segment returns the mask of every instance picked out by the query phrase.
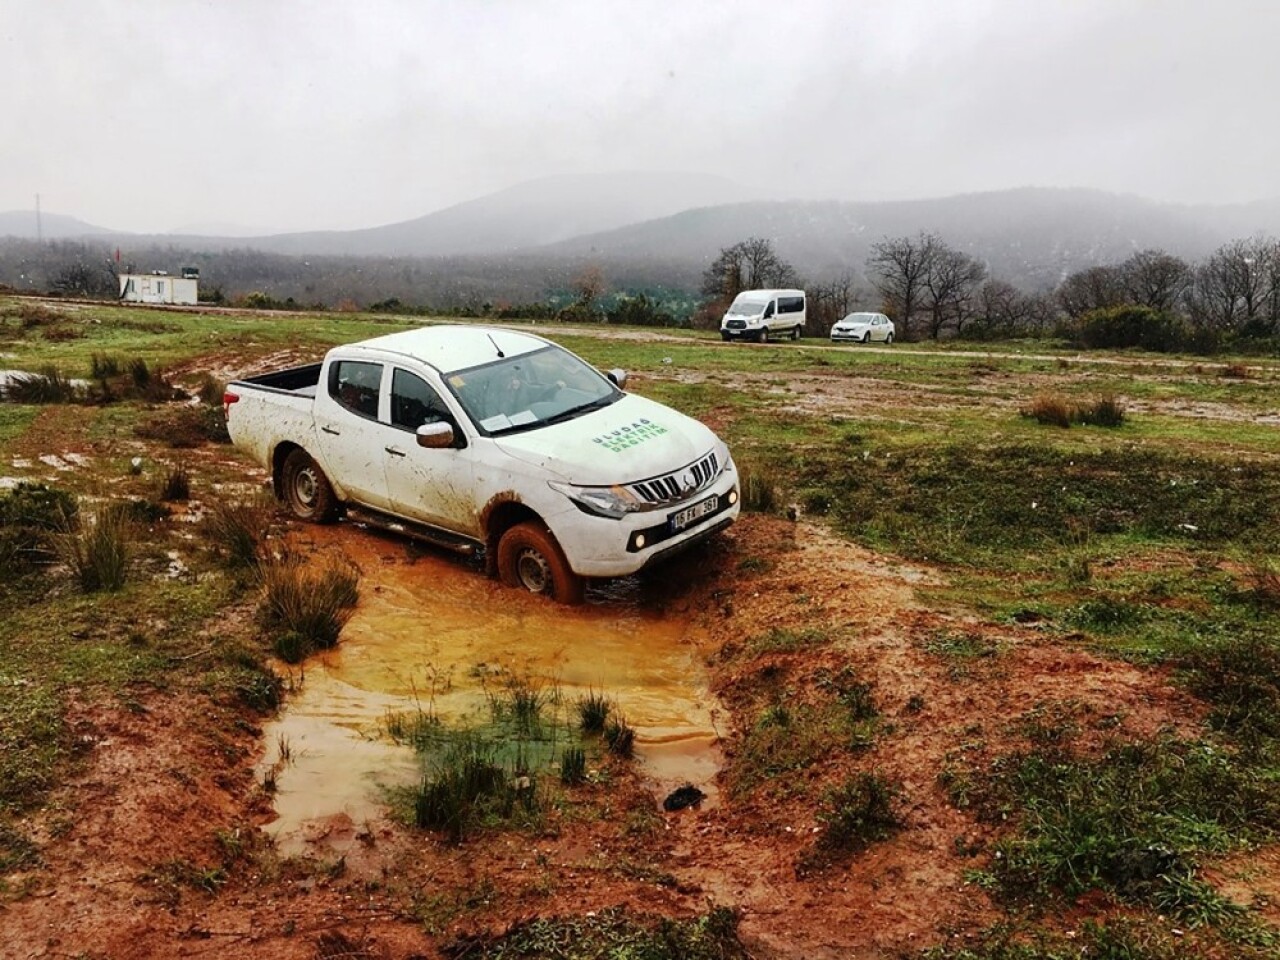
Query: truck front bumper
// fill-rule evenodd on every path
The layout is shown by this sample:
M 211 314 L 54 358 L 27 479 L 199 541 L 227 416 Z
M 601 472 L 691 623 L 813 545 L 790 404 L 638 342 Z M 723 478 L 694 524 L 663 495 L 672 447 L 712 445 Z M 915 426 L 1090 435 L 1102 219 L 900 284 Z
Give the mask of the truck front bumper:
M 630 514 L 620 520 L 595 516 L 578 511 L 560 515 L 551 522 L 552 529 L 575 573 L 589 577 L 617 577 L 632 574 L 700 541 L 729 526 L 739 515 L 741 507 L 737 471 L 731 468 L 724 471 L 711 486 L 688 500 L 659 510 Z

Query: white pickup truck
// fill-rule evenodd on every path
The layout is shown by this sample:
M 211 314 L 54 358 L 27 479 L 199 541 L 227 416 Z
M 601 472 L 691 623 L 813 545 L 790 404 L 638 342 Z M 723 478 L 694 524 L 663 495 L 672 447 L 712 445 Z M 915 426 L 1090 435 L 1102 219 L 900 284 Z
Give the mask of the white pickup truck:
M 489 575 L 564 603 L 581 602 L 585 578 L 629 575 L 728 526 L 740 512 L 738 476 L 727 447 L 708 427 L 661 404 L 624 392 L 625 373 L 603 375 L 573 354 L 542 338 L 505 329 L 466 325 L 425 327 L 333 348 L 323 362 L 231 382 L 223 398 L 231 440 L 271 471 L 275 491 L 297 518 L 330 523 L 351 507 L 373 522 L 399 527 L 446 547 L 484 556 Z

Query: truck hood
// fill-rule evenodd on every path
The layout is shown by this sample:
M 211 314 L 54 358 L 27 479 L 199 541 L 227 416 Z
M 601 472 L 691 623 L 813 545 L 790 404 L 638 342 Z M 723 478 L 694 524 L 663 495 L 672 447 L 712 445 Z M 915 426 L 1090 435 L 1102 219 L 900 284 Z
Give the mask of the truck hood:
M 555 474 L 557 478 L 577 485 L 609 485 L 646 479 L 682 467 L 705 455 L 718 442 L 713 432 L 700 422 L 656 402 L 627 393 L 620 401 L 574 419 L 521 433 L 493 438 L 500 449 L 509 455 Z

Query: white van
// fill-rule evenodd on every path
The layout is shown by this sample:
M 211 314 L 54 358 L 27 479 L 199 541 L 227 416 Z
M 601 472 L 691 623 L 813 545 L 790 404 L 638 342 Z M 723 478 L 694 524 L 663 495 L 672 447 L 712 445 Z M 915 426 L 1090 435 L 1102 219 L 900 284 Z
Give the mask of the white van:
M 762 289 L 742 291 L 735 299 L 722 319 L 720 329 L 723 340 L 748 339 L 763 342 L 785 336 L 793 340 L 800 339 L 806 319 L 806 296 L 802 289 Z

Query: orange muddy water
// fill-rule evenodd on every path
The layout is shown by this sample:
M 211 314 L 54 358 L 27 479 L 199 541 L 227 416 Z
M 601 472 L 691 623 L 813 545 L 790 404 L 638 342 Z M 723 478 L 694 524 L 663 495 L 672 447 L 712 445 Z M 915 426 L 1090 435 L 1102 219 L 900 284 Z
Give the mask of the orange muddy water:
M 714 777 L 719 767 L 717 707 L 708 689 L 696 634 L 685 619 L 645 611 L 640 584 L 621 580 L 603 592 L 589 592 L 587 605 L 570 609 L 503 586 L 485 577 L 476 567 L 444 555 L 421 552 L 403 540 L 343 523 L 333 528 L 309 528 L 298 547 L 347 555 L 361 570 L 360 601 L 336 649 L 312 657 L 291 672 L 296 685 L 277 719 L 265 728 L 266 752 L 259 773 L 275 770 L 277 818 L 266 827 L 284 854 L 298 854 L 318 843 L 334 854 L 367 824 L 386 813 L 386 788 L 414 784 L 424 771 L 412 748 L 394 743 L 384 731 L 388 714 L 430 709 L 446 724 L 488 717 L 485 681 L 493 691 L 496 677 L 513 676 L 559 691 L 568 705 L 590 690 L 613 698 L 636 733 L 636 759 L 653 783 L 655 802 L 683 783 L 694 783 L 715 803 Z

